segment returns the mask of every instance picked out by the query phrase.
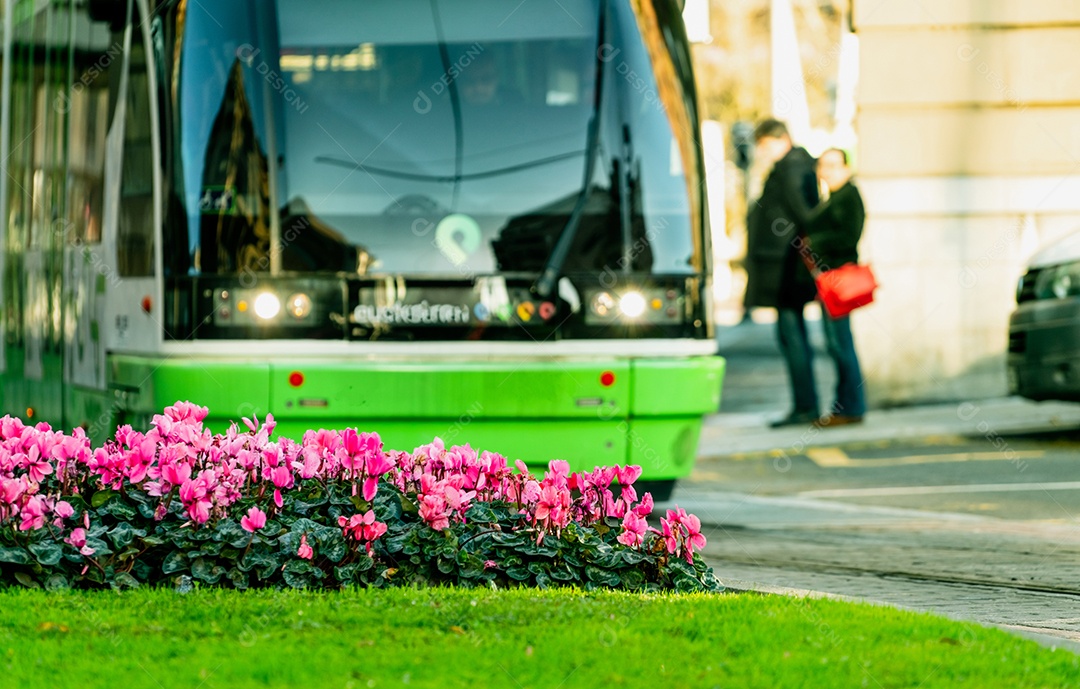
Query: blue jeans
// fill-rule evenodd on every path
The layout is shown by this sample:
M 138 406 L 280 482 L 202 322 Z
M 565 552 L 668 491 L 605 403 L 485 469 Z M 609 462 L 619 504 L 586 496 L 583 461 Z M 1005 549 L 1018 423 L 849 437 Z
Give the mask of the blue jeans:
M 834 320 L 824 314 L 822 320 L 829 353 L 835 362 L 837 373 L 837 381 L 836 400 L 831 413 L 847 416 L 864 416 L 866 407 L 862 374 L 855 349 L 848 315 Z
M 787 366 L 794 404 L 794 413 L 818 415 L 819 411 L 816 389 L 813 372 L 813 355 L 807 334 L 807 330 L 802 307 L 796 308 L 780 307 L 778 311 L 777 330 L 779 345 Z

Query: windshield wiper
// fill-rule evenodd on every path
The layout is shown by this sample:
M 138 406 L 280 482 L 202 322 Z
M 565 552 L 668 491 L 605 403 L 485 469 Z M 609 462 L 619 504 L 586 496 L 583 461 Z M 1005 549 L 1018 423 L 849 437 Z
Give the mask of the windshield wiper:
M 468 174 L 442 175 L 428 175 L 416 173 L 409 173 L 371 166 L 331 156 L 319 156 L 315 158 L 315 162 L 333 165 L 361 171 L 376 175 L 412 181 L 453 183 L 499 176 L 551 164 L 564 160 L 577 157 L 587 153 L 588 149 L 580 151 L 574 151 L 547 157 L 510 166 Z
M 550 298 L 559 280 L 580 226 L 584 211 L 592 191 L 592 181 L 596 164 L 600 122 L 600 107 L 604 83 L 604 62 L 601 58 L 609 16 L 609 0 L 601 0 L 602 4 L 599 20 L 595 70 L 596 76 L 593 110 L 588 126 L 586 145 L 586 160 L 585 171 L 581 190 L 574 208 L 554 247 L 532 289 L 534 293 L 545 299 Z

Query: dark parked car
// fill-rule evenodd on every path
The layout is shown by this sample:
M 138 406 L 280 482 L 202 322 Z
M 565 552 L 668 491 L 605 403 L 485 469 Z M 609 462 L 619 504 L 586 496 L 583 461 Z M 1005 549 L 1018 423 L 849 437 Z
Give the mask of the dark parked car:
M 1008 355 L 1008 375 L 1010 392 L 1035 400 L 1063 400 L 1080 401 L 1080 232 L 1076 232 L 1043 249 L 1032 258 L 1017 287 L 1017 308 L 1010 318 Z

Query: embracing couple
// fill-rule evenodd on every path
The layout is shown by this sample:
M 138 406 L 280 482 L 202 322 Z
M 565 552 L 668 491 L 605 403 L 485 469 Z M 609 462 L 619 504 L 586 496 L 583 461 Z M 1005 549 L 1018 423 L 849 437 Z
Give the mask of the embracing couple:
M 863 379 L 852 336 L 849 316 L 832 319 L 823 310 L 822 319 L 829 353 L 836 365 L 838 379 L 835 402 L 827 414 L 820 414 L 804 311 L 804 306 L 818 296 L 811 268 L 824 271 L 858 261 L 857 246 L 864 225 L 865 213 L 861 195 L 853 183 L 847 153 L 837 148 L 826 150 L 817 161 L 804 149 L 793 145 L 785 124 L 772 118 L 760 123 L 755 129 L 756 155 L 772 166 L 759 199 L 752 203 L 747 220 L 748 239 L 746 307 L 773 307 L 778 310 L 777 334 L 789 375 L 794 407 L 787 416 L 772 423 L 773 427 L 808 424 L 824 427 L 860 423 L 866 410 Z

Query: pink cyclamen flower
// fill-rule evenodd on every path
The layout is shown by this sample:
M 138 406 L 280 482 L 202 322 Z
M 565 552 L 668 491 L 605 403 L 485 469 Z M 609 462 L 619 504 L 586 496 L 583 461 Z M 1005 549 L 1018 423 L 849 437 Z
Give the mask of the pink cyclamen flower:
M 45 476 L 53 473 L 53 467 L 46 459 L 41 456 L 36 445 L 30 448 L 25 461 L 25 466 L 30 480 L 36 483 L 42 482 Z
M 38 495 L 34 495 L 28 499 L 21 512 L 22 520 L 18 530 L 25 531 L 37 529 L 44 527 L 48 510 L 47 504 L 44 498 Z
M 549 463 L 549 470 L 550 474 L 566 479 L 570 476 L 570 468 L 569 463 L 565 460 L 551 460 Z
M 59 518 L 66 519 L 70 517 L 74 514 L 74 510 L 68 502 L 64 501 L 58 501 L 54 507 L 54 512 Z
M 313 557 L 313 550 L 307 541 L 306 534 L 302 534 L 301 540 L 298 552 L 298 556 L 303 559 L 311 560 Z
M 21 481 L 13 479 L 2 479 L 0 482 L 0 502 L 8 504 L 15 503 L 24 492 L 25 486 Z
M 248 512 L 246 516 L 241 519 L 241 525 L 243 529 L 251 533 L 263 528 L 266 522 L 266 514 L 260 509 L 256 507 L 252 507 Z
M 653 499 L 651 493 L 645 493 L 641 498 L 640 503 L 631 510 L 640 517 L 646 517 L 650 515 L 653 509 L 654 505 Z
M 664 541 L 668 553 L 674 553 L 678 546 L 678 524 L 673 525 L 669 518 L 661 518 L 661 524 L 662 530 L 661 535 Z M 671 515 L 670 510 L 667 514 Z
M 82 528 L 75 528 L 65 540 L 65 542 L 79 550 L 79 552 L 85 556 L 93 555 L 96 550 L 86 545 L 87 541 L 85 530 Z
M 376 516 L 373 510 L 368 510 L 364 515 L 356 514 L 349 518 L 342 516 L 338 518 L 338 524 L 342 527 L 344 535 L 357 541 L 368 542 L 368 549 L 370 553 L 370 542 L 375 541 L 387 531 L 387 525 L 376 520 Z
M 638 465 L 624 466 L 626 467 L 618 466 L 615 467 L 617 477 L 620 485 L 624 486 L 628 486 L 634 483 L 640 476 L 642 472 L 642 467 Z
M 686 542 L 687 546 L 685 555 L 687 560 L 692 563 L 692 554 L 694 550 L 702 550 L 706 544 L 706 538 L 700 531 L 701 526 L 699 518 L 695 515 L 688 515 L 683 519 L 683 524 L 686 528 L 688 532 Z
M 441 531 L 449 528 L 449 524 L 446 501 L 442 496 L 436 495 L 423 495 L 419 502 L 419 516 L 426 521 L 431 528 L 437 531 Z
M 278 488 L 288 488 L 293 486 L 293 476 L 288 466 L 281 465 L 274 468 L 270 473 L 273 484 Z
M 161 478 L 166 482 L 173 485 L 181 485 L 191 478 L 191 466 L 187 464 L 172 462 L 173 463 L 164 464 L 160 466 Z
M 647 520 L 632 511 L 627 513 L 622 523 L 623 529 L 622 533 L 618 537 L 618 542 L 631 547 L 635 547 L 641 545 L 648 527 Z

